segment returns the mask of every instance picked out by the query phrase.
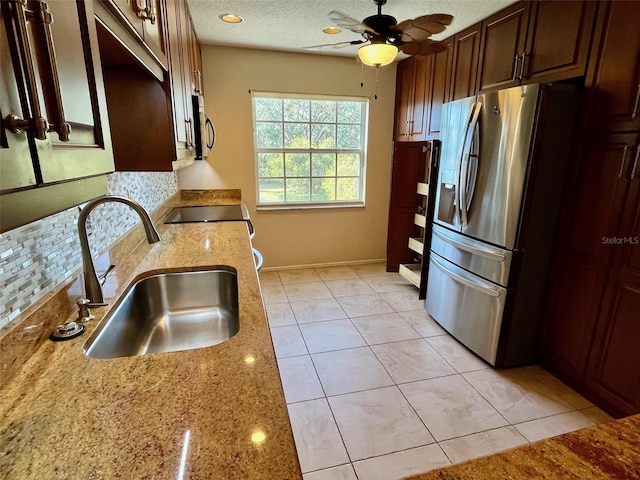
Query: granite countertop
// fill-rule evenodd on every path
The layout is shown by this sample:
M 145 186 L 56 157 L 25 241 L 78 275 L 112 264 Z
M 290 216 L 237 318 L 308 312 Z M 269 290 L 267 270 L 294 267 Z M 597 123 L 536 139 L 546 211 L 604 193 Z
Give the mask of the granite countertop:
M 161 241 L 153 245 L 141 244 L 134 250 L 125 264 L 118 265 L 105 286 L 105 297 L 110 304 L 136 278 L 155 271 L 211 268 L 230 265 L 238 272 L 240 330 L 234 337 L 219 345 L 193 350 L 104 360 L 85 357 L 81 349 L 109 307 L 94 310 L 97 319 L 87 324 L 87 333 L 77 338 L 63 342 L 44 341 L 0 391 L 0 478 L 131 479 L 153 478 L 226 479 L 302 479 L 263 304 L 246 222 L 222 222 L 168 225 L 159 224 Z M 196 197 L 167 204 L 199 204 Z

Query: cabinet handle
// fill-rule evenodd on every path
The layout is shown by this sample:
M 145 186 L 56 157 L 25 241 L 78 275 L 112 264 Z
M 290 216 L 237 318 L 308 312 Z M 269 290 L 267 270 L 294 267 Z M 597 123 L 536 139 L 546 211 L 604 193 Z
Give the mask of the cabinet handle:
M 155 7 L 153 4 L 153 0 L 135 0 L 134 8 L 136 15 L 144 21 L 149 20 L 151 24 L 155 25 L 157 16 Z
M 49 131 L 53 131 L 57 132 L 59 140 L 67 143 L 70 139 L 71 127 L 65 118 L 57 66 L 56 56 L 51 27 L 53 21 L 53 17 L 50 12 L 48 6 L 44 0 L 39 0 L 35 2 L 38 8 L 36 18 L 40 21 L 44 37 L 46 48 L 46 55 L 42 59 L 45 67 L 41 71 L 41 76 L 45 76 L 47 81 L 44 86 L 50 88 L 49 96 L 45 91 L 45 99 L 53 97 L 54 101 L 50 108 L 55 112 L 53 125 L 49 125 Z
M 634 108 L 631 118 L 635 120 L 638 116 L 638 110 L 640 102 L 640 84 L 639 82 L 637 89 Z
M 202 82 L 201 77 L 202 79 L 201 73 L 198 69 L 194 71 L 195 83 L 195 88 L 194 86 L 195 93 L 199 93 L 198 94 L 202 93 Z
M 187 134 L 186 143 L 186 148 L 189 150 L 193 150 L 194 146 L 194 142 L 193 127 L 192 125 L 193 123 L 191 118 L 185 120 L 186 128 L 186 136 Z
M 515 55 L 514 62 L 512 81 L 517 81 L 518 79 L 518 64 L 520 59 L 520 55 Z
M 48 127 L 48 121 L 42 114 L 40 106 L 33 56 L 27 30 L 27 17 L 26 0 L 17 0 L 13 2 L 2 2 L 2 7 L 9 18 L 13 17 L 15 22 L 6 22 L 10 39 L 16 42 L 20 66 L 15 68 L 24 72 L 24 79 L 28 92 L 31 118 L 26 121 L 15 115 L 8 115 L 4 121 L 4 126 L 13 133 L 20 134 L 26 130 L 32 130 L 36 139 L 45 140 Z
M 622 180 L 624 173 L 624 167 L 626 159 L 628 148 L 629 150 L 629 145 L 625 145 L 623 150 L 623 154 L 618 174 L 618 178 Z
M 521 67 L 519 77 L 518 79 L 521 81 L 524 79 L 525 71 L 526 58 L 527 56 L 526 52 L 523 52 L 521 56 Z
M 631 171 L 630 176 L 630 180 L 634 179 L 636 175 L 636 169 L 638 165 L 640 158 L 640 143 L 636 148 L 636 153 L 633 165 Z

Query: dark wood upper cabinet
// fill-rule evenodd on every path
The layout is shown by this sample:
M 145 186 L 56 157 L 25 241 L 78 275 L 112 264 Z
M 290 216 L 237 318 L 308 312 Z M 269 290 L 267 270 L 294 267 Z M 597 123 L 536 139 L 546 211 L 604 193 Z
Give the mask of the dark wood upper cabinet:
M 448 75 L 449 73 L 447 69 L 450 65 L 449 61 L 452 55 L 452 51 L 450 47 L 444 51 L 432 56 L 433 62 L 432 72 L 430 86 L 431 84 L 431 91 L 428 97 L 429 99 L 427 110 L 427 139 L 439 138 L 441 121 L 442 105 L 446 101 L 448 93 Z
M 396 103 L 397 105 L 395 123 L 395 141 L 420 141 L 426 138 L 429 102 L 428 96 L 431 90 L 431 78 L 432 60 L 431 56 L 422 56 L 418 55 L 402 61 L 397 66 L 397 83 L 399 87 Z
M 482 24 L 478 79 L 478 92 L 510 87 L 522 84 L 555 81 L 581 76 L 585 74 L 597 6 L 597 2 L 562 0 L 545 0 L 532 2 L 519 2 L 484 20 Z
M 520 76 L 523 65 L 520 56 L 525 49 L 527 29 L 531 4 L 527 2 L 519 2 L 496 14 L 483 21 L 481 25 L 482 30 L 479 62 L 478 91 L 482 92 L 492 89 L 513 87 L 520 84 Z
M 0 149 L 0 204 L 1 230 L 5 231 L 73 206 L 106 193 L 106 180 L 102 177 L 101 187 L 97 188 L 98 180 L 67 182 L 74 179 L 89 178 L 98 179 L 99 175 L 113 171 L 114 162 L 92 2 L 54 0 L 46 2 L 1 2 L 0 50 L 1 54 L 0 110 L 3 121 Z M 12 128 L 8 123 L 9 118 L 25 121 Z
M 548 82 L 581 76 L 585 74 L 593 30 L 595 15 L 598 2 L 588 1 L 562 0 L 545 0 L 531 2 L 531 11 L 528 30 L 526 47 L 521 58 L 522 66 L 521 80 L 525 83 Z
M 135 38 L 139 46 L 145 50 L 163 69 L 167 70 L 168 64 L 165 37 L 165 31 L 166 25 L 164 17 L 165 15 L 164 0 L 99 0 L 104 6 L 126 31 Z
M 478 62 L 480 46 L 481 24 L 479 23 L 462 31 L 454 36 L 452 44 L 453 52 L 451 74 L 451 87 L 449 100 L 455 100 L 471 96 L 476 93 L 476 79 L 478 67 Z
M 168 19 L 176 29 L 176 34 L 170 36 L 169 42 L 170 64 L 171 72 L 170 76 L 171 92 L 174 120 L 174 131 L 176 142 L 176 161 L 180 162 L 187 161 L 195 156 L 195 135 L 193 115 L 193 106 L 191 98 L 192 92 L 192 56 L 193 50 L 190 45 L 192 39 L 189 28 L 190 19 L 185 0 L 167 0 Z
M 586 96 L 583 129 L 589 131 L 640 131 L 640 4 L 635 1 L 616 1 L 601 4 L 596 29 L 593 53 L 595 60 L 590 62 L 586 84 Z
M 397 141 L 408 141 L 409 133 L 409 127 L 410 109 L 412 100 L 413 82 L 413 67 L 414 57 L 398 62 L 396 73 L 396 91 L 394 139 Z
M 110 115 L 116 171 L 173 171 L 188 165 L 195 160 L 195 131 L 192 95 L 197 94 L 202 82 L 201 73 L 196 74 L 195 70 L 200 68 L 199 48 L 192 43 L 196 40 L 187 4 L 184 0 L 144 0 L 158 14 L 155 21 L 144 20 L 142 31 L 149 38 L 157 38 L 163 46 L 166 57 L 167 70 L 150 55 L 142 61 L 136 50 L 140 48 L 139 39 L 121 28 L 124 19 L 114 16 L 113 5 L 110 0 L 103 0 L 97 4 L 106 5 L 98 23 L 98 30 L 104 73 L 106 94 Z M 157 32 L 150 28 L 158 26 Z

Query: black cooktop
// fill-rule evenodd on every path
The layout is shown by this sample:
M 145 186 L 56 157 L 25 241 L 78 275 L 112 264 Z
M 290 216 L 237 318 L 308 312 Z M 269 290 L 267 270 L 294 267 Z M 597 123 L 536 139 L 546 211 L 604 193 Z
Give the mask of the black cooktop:
M 167 217 L 164 223 L 168 224 L 177 223 L 216 222 L 223 221 L 239 221 L 248 220 L 248 215 L 245 214 L 241 205 L 218 205 L 214 206 L 190 206 L 174 208 Z

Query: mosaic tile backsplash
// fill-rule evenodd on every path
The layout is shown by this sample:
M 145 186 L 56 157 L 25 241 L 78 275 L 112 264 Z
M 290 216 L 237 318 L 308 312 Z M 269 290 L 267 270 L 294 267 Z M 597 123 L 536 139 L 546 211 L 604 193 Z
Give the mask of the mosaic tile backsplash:
M 13 230 L 0 234 L 0 329 L 44 295 L 72 277 L 82 266 L 77 228 L 79 206 L 67 210 Z M 178 191 L 177 172 L 116 172 L 108 176 L 108 194 L 126 196 L 137 201 L 150 213 Z M 140 221 L 136 213 L 124 204 L 109 203 L 98 206 L 89 216 L 88 228 L 90 245 L 94 257 L 98 256 Z

